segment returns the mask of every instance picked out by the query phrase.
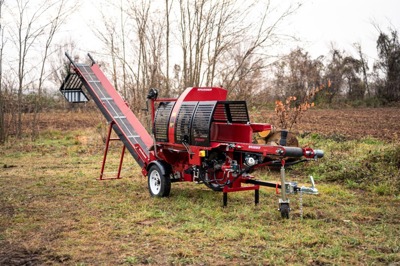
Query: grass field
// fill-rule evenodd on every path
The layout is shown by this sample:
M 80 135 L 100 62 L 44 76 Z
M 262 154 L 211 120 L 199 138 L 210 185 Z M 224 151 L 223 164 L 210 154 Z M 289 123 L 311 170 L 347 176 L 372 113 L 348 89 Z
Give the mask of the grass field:
M 291 219 L 282 220 L 277 209 L 278 196 L 273 189 L 261 189 L 259 206 L 254 206 L 252 192 L 230 193 L 228 207 L 222 208 L 222 194 L 210 190 L 203 185 L 187 183 L 173 183 L 170 198 L 150 198 L 147 188 L 147 181 L 129 155 L 125 157 L 122 180 L 98 181 L 102 157 L 103 145 L 100 135 L 94 127 L 80 130 L 61 130 L 52 128 L 43 132 L 39 140 L 32 142 L 27 139 L 12 141 L 0 149 L 0 265 L 40 265 L 44 264 L 83 265 L 176 265 L 391 265 L 400 265 L 400 149 L 397 141 L 387 142 L 373 138 L 346 140 L 337 135 L 328 137 L 316 134 L 310 134 L 301 138 L 301 143 L 326 150 L 325 159 L 287 171 L 289 179 L 306 184 L 309 173 L 315 177 L 320 194 L 316 196 L 303 195 L 301 205 L 299 195 L 291 195 Z M 120 150 L 119 143 L 113 143 L 111 160 L 105 171 L 116 171 Z M 257 177 L 264 180 L 279 180 L 276 172 L 262 172 Z

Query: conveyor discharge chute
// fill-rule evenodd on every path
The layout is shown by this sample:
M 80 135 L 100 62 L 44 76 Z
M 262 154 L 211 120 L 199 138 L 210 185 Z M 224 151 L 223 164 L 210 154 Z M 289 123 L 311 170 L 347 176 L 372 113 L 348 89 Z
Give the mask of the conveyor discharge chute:
M 68 75 L 61 87 L 60 90 L 68 101 L 73 102 L 83 102 L 88 100 L 82 89 L 85 88 L 114 130 L 132 155 L 141 167 L 147 164 L 149 160 L 149 149 L 153 144 L 152 138 L 116 90 L 108 80 L 97 64 L 92 60 L 92 65 L 76 63 L 66 54 L 72 65 L 74 73 Z

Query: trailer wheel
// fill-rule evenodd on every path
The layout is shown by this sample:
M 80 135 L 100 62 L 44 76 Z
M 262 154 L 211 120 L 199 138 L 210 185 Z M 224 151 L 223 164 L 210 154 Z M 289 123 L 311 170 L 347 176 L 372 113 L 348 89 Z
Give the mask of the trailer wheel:
M 288 203 L 282 203 L 281 205 L 280 203 L 280 208 L 279 208 L 281 215 L 282 218 L 285 219 L 289 219 L 289 216 L 290 208 Z
M 155 165 L 151 166 L 148 172 L 148 186 L 151 196 L 156 197 L 165 197 L 169 196 L 171 187 L 171 181 L 168 175 L 163 175 L 161 170 L 158 165 Z

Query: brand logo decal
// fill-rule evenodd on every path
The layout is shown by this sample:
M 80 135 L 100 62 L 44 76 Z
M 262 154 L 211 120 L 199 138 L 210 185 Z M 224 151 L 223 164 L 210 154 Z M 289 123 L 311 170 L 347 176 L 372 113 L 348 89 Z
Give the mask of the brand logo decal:
M 255 146 L 249 145 L 248 148 L 253 149 L 261 149 L 261 147 L 259 146 Z

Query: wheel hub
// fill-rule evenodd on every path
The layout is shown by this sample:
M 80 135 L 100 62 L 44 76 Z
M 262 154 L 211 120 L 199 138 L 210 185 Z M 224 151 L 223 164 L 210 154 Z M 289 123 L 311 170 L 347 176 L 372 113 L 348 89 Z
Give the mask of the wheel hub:
M 150 176 L 150 188 L 153 193 L 156 194 L 160 191 L 161 187 L 161 178 L 158 172 L 157 171 L 153 171 Z

